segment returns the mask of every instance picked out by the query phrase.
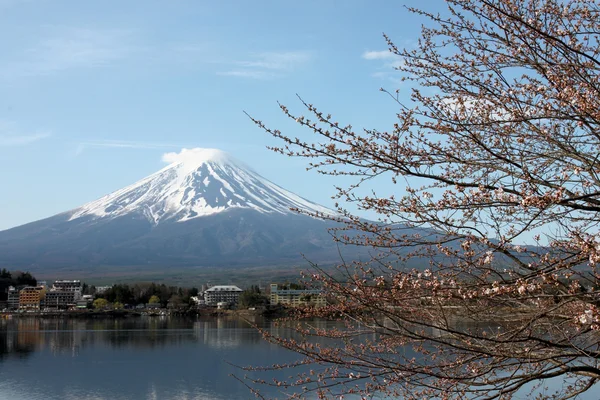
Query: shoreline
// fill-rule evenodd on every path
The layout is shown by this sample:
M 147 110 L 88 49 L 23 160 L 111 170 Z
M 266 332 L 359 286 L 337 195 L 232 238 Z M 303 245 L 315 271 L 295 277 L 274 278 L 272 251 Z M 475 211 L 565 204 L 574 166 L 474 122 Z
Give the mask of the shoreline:
M 171 310 L 163 309 L 148 311 L 150 310 L 130 310 L 126 309 L 116 310 L 104 310 L 100 311 L 92 310 L 79 310 L 22 312 L 0 312 L 0 319 L 25 318 L 77 318 L 86 319 L 109 318 L 134 318 L 147 316 L 158 317 L 168 316 L 185 317 L 221 317 L 225 316 L 246 317 L 255 317 L 259 316 L 267 318 L 279 318 L 287 316 L 290 313 L 285 309 L 281 309 L 271 310 L 267 309 L 251 310 L 219 310 L 211 308 L 193 310 Z

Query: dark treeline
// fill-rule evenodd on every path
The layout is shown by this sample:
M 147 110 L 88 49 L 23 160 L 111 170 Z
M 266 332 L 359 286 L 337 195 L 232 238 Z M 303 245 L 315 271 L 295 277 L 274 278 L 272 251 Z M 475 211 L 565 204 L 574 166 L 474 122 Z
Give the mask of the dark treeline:
M 241 293 L 239 300 L 239 307 L 245 308 L 254 307 L 266 306 L 269 302 L 269 298 L 261 292 L 260 287 L 253 285 Z
M 173 286 L 166 286 L 165 284 L 147 283 L 139 283 L 134 285 L 122 284 L 116 284 L 102 293 L 95 293 L 95 288 L 92 286 L 84 290 L 90 294 L 94 294 L 99 298 L 103 298 L 112 303 L 117 303 L 133 305 L 150 303 L 150 297 L 157 296 L 162 306 L 166 306 L 169 302 L 174 306 L 184 306 L 191 303 L 191 296 L 197 296 L 200 291 L 196 288 L 184 288 Z
M 4 268 L 0 272 L 0 301 L 4 301 L 7 300 L 8 294 L 8 288 L 11 286 L 17 287 L 28 286 L 36 286 L 37 282 L 36 278 L 28 272 L 16 271 L 10 271 Z
M 285 290 L 303 290 L 307 289 L 307 286 L 305 284 L 299 283 L 289 282 L 283 283 L 285 284 L 280 285 L 280 289 Z

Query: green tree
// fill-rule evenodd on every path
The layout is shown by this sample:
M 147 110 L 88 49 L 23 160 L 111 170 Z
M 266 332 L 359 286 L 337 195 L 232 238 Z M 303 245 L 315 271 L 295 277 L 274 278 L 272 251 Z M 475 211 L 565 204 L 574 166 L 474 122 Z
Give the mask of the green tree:
M 94 300 L 93 304 L 93 308 L 99 310 L 104 309 L 109 306 L 109 301 L 103 298 L 98 298 Z
M 182 297 L 178 294 L 173 294 L 170 298 L 168 302 L 168 307 L 171 308 L 181 308 L 185 303 Z
M 159 297 L 156 295 L 152 295 L 149 300 L 148 303 L 151 304 L 159 304 L 161 302 Z

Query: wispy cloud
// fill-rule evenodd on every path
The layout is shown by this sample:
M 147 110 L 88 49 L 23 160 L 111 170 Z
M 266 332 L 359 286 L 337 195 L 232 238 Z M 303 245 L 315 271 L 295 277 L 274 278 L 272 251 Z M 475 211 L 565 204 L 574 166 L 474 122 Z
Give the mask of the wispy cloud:
M 266 52 L 253 55 L 249 59 L 230 63 L 230 69 L 217 72 L 218 75 L 257 79 L 268 79 L 282 77 L 303 66 L 310 62 L 313 56 L 312 53 L 305 51 L 290 51 L 286 52 Z
M 396 54 L 386 50 L 382 51 L 367 51 L 362 54 L 362 58 L 368 60 L 378 60 L 384 62 L 381 68 L 387 68 L 392 69 L 400 66 L 402 62 L 402 58 Z
M 270 52 L 262 53 L 257 55 L 254 60 L 238 62 L 239 64 L 245 67 L 275 70 L 290 70 L 309 61 L 311 57 L 310 53 L 306 52 L 284 52 L 280 53 Z
M 362 58 L 369 60 L 387 60 L 394 59 L 398 58 L 398 56 L 388 50 L 385 50 L 381 51 L 367 51 L 362 54 Z
M 270 79 L 276 77 L 276 75 L 272 73 L 266 71 L 258 70 L 231 70 L 229 71 L 217 72 L 217 75 L 226 76 L 230 76 L 243 78 L 258 79 L 258 80 L 265 79 Z
M 381 51 L 367 51 L 362 54 L 363 59 L 371 61 L 378 61 L 381 63 L 378 67 L 376 72 L 372 73 L 371 76 L 376 78 L 389 80 L 395 83 L 400 83 L 395 70 L 398 67 L 402 64 L 402 58 L 396 54 L 387 50 Z
M 156 47 L 148 49 L 147 53 L 151 57 L 151 63 L 169 67 L 170 71 L 176 68 L 182 68 L 195 70 L 202 69 L 208 65 L 213 66 L 223 64 L 225 60 L 223 55 L 221 54 L 222 46 L 210 40 L 204 40 L 206 41 L 170 43 L 162 47 Z
M 13 122 L 0 121 L 0 147 L 4 147 L 23 146 L 31 144 L 51 136 L 51 132 L 42 131 L 38 131 L 31 133 L 22 133 L 18 131 L 17 125 Z
M 28 145 L 51 136 L 50 133 L 45 132 L 43 133 L 38 133 L 27 135 L 6 135 L 0 134 L 0 146 L 4 147 L 13 146 L 21 146 Z
M 150 149 L 185 148 L 185 145 L 169 143 L 144 142 L 140 141 L 107 140 L 92 140 L 79 143 L 76 150 L 76 155 L 81 154 L 86 148 L 105 148 Z
M 28 47 L 19 54 L 14 55 L 15 61 L 0 69 L 1 74 L 9 77 L 47 75 L 77 68 L 87 68 L 104 66 L 125 58 L 136 49 L 133 45 L 129 44 L 131 32 L 126 30 L 106 29 L 88 29 L 57 27 L 47 27 L 50 32 L 47 37 Z

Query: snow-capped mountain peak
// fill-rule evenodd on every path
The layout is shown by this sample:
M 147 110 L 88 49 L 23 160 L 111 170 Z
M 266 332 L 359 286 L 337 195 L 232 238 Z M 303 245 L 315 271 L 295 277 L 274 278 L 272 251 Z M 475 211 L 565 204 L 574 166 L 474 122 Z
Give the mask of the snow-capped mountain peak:
M 171 168 L 177 164 L 181 171 L 192 172 L 207 162 L 223 165 L 229 164 L 237 166 L 238 168 L 249 169 L 249 168 L 222 150 L 209 148 L 194 148 L 192 149 L 182 149 L 182 151 L 178 153 L 168 153 L 163 155 L 162 159 L 169 164 L 165 169 Z
M 289 208 L 295 208 L 332 215 L 333 211 L 302 198 L 276 185 L 258 174 L 225 152 L 215 149 L 195 148 L 197 149 L 184 149 L 179 153 L 168 153 L 163 156 L 164 161 L 171 162 L 165 168 L 133 184 L 72 211 L 70 221 L 83 217 L 106 218 L 114 218 L 130 214 L 142 214 L 150 221 L 155 224 L 166 220 L 179 222 L 227 211 L 233 208 L 253 209 L 262 213 L 292 213 Z

